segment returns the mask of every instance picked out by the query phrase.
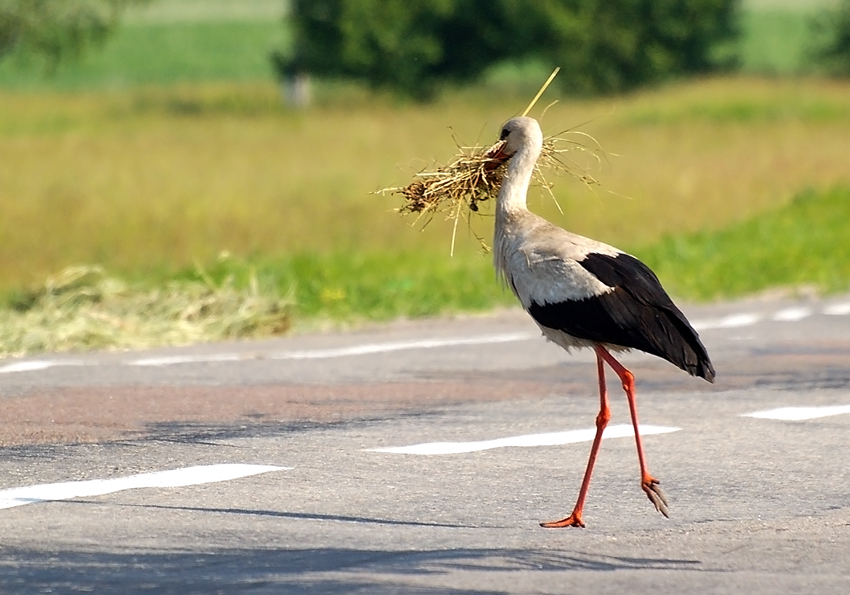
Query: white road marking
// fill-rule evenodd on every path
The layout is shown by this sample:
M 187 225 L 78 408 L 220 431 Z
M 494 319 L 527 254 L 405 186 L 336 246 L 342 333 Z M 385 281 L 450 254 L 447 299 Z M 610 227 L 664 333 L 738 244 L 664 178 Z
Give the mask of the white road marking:
M 740 313 L 727 316 L 720 319 L 697 321 L 692 322 L 693 328 L 697 330 L 735 328 L 752 325 L 761 320 L 762 316 L 754 313 Z
M 813 313 L 811 309 L 806 307 L 793 307 L 781 310 L 775 313 L 772 317 L 773 320 L 778 321 L 792 322 L 801 320 L 812 315 Z
M 149 358 L 142 358 L 129 361 L 127 364 L 137 366 L 164 366 L 177 364 L 196 363 L 209 363 L 238 361 L 251 358 L 251 355 L 243 356 L 236 353 L 222 353 L 218 354 L 194 355 L 168 356 Z
M 111 365 L 164 366 L 183 364 L 233 362 L 264 358 L 281 360 L 324 359 L 418 349 L 428 349 L 457 346 L 490 344 L 538 339 L 538 333 L 518 332 L 472 337 L 456 337 L 355 345 L 347 347 L 322 349 L 275 352 L 265 354 L 249 353 L 220 353 L 139 358 L 121 362 L 113 362 Z M 731 329 L 753 325 L 765 317 L 760 313 L 742 312 L 716 319 L 694 320 L 691 325 L 698 331 L 713 329 Z M 0 373 L 33 372 L 61 366 L 110 365 L 105 362 L 74 360 L 32 360 L 14 362 L 0 366 Z M 810 316 L 814 313 L 811 308 L 799 306 L 786 308 L 775 313 L 771 318 L 775 321 L 795 322 Z M 850 302 L 839 302 L 824 306 L 820 311 L 826 315 L 850 315 Z
M 8 373 L 21 372 L 38 371 L 50 368 L 56 366 L 77 366 L 86 365 L 85 362 L 74 360 L 32 360 L 28 361 L 21 361 L 5 365 L 0 367 L 0 373 Z
M 44 484 L 0 490 L 0 509 L 10 508 L 40 502 L 66 500 L 79 497 L 98 496 L 124 490 L 151 487 L 168 488 L 226 481 L 273 471 L 288 470 L 293 467 L 241 464 L 219 464 L 183 468 L 159 472 L 146 473 L 117 478 Z
M 844 405 L 840 406 L 802 407 L 786 407 L 744 414 L 742 416 L 748 417 L 790 421 L 798 421 L 850 413 L 850 405 Z
M 595 435 L 596 428 L 569 431 L 524 435 L 491 440 L 467 442 L 448 442 L 426 443 L 407 446 L 367 449 L 372 452 L 382 452 L 399 454 L 432 455 L 458 454 L 505 447 L 529 447 L 558 445 L 581 442 L 592 441 Z M 633 437 L 634 433 L 631 424 L 618 424 L 607 427 L 603 434 L 603 438 Z M 661 434 L 679 431 L 679 428 L 642 425 L 638 427 L 641 435 Z
M 309 359 L 328 358 L 378 353 L 416 349 L 428 349 L 457 346 L 504 343 L 536 339 L 541 335 L 534 333 L 521 332 L 479 336 L 480 337 L 464 337 L 441 339 L 420 340 L 360 345 L 343 348 L 337 348 L 322 350 L 285 352 L 268 356 L 274 359 Z
M 537 338 L 537 334 L 524 332 L 480 336 L 476 337 L 459 337 L 440 339 L 429 339 L 395 342 L 354 345 L 349 347 L 281 352 L 274 352 L 263 355 L 265 359 L 288 360 L 317 359 L 333 358 L 418 349 L 429 349 L 454 346 L 490 344 L 521 341 Z M 187 363 L 231 361 L 245 358 L 236 354 L 212 354 L 207 356 L 201 355 L 194 355 L 139 359 L 128 362 L 132 365 L 143 366 L 160 366 Z
M 845 303 L 837 303 L 831 304 L 823 308 L 823 313 L 827 315 L 850 315 L 850 302 Z

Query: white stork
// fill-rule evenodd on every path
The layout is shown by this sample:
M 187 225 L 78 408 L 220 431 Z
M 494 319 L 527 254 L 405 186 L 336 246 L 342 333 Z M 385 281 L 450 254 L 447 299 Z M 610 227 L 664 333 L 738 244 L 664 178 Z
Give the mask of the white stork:
M 609 353 L 637 349 L 663 358 L 692 375 L 713 382 L 715 373 L 707 352 L 695 331 L 664 290 L 655 274 L 638 259 L 611 246 L 566 231 L 529 211 L 526 205 L 527 188 L 542 147 L 542 131 L 533 118 L 517 117 L 504 124 L 499 141 L 488 153 L 496 164 L 511 160 L 497 199 L 494 246 L 494 264 L 498 274 L 513 291 L 548 339 L 568 351 L 574 348 L 592 347 L 596 354 L 601 408 L 596 419 L 596 431 L 582 485 L 572 515 L 558 521 L 540 524 L 544 527 L 584 526 L 582 512 L 601 438 L 610 417 L 603 363 L 608 364 L 619 377 L 628 400 L 636 441 L 642 488 L 658 511 L 667 516 L 667 500 L 657 481 L 648 471 L 639 434 L 633 375 Z

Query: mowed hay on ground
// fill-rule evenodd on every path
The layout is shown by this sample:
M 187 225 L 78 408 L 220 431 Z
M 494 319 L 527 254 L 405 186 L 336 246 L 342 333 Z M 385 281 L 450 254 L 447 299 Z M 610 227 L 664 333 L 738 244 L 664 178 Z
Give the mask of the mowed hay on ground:
M 429 162 L 446 162 L 456 150 L 454 138 L 464 144 L 488 144 L 496 140 L 502 123 L 522 109 L 528 98 L 498 101 L 494 95 L 467 93 L 451 95 L 433 105 L 398 105 L 384 99 L 351 105 L 328 105 L 297 113 L 280 108 L 275 86 L 220 84 L 96 94 L 0 94 L 0 239 L 0 289 L 30 285 L 65 266 L 95 262 L 117 272 L 181 267 L 212 259 L 223 249 L 236 255 L 344 251 L 410 250 L 448 256 L 452 224 L 435 221 L 421 232 L 397 217 L 398 198 L 370 194 L 379 188 L 404 185 Z M 551 180 L 563 216 L 545 192 L 532 192 L 530 207 L 571 229 L 626 247 L 650 242 L 670 232 L 720 228 L 773 205 L 783 204 L 804 187 L 825 187 L 850 179 L 846 156 L 850 153 L 850 85 L 830 82 L 723 79 L 672 86 L 627 97 L 582 101 L 564 100 L 549 109 L 542 121 L 544 132 L 551 135 L 577 126 L 597 139 L 608 155 L 593 173 L 602 186 L 593 190 L 568 177 Z M 460 230 L 456 258 L 480 250 L 475 237 Z M 492 219 L 484 215 L 471 222 L 477 235 L 488 238 Z
M 13 307 L 0 309 L 0 357 L 18 356 L 45 351 L 74 351 L 83 349 L 148 348 L 161 345 L 177 345 L 227 339 L 267 337 L 284 333 L 290 326 L 291 301 L 260 290 L 258 282 L 253 278 L 247 289 L 240 290 L 229 280 L 219 286 L 201 273 L 202 281 L 173 281 L 155 289 L 139 288 L 106 274 L 100 266 L 79 266 L 68 268 L 49 278 L 39 290 L 19 295 Z

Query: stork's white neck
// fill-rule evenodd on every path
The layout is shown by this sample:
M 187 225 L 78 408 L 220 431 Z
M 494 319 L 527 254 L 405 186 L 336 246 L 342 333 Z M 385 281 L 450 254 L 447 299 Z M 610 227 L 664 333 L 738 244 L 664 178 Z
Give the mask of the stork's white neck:
M 527 192 L 536 162 L 542 150 L 542 136 L 536 122 L 529 119 L 524 126 L 525 130 L 518 129 L 516 120 L 512 120 L 507 124 L 513 127 L 511 134 L 521 134 L 518 149 L 511 159 L 496 201 L 496 213 L 494 235 L 494 264 L 498 275 L 516 291 L 509 268 L 509 262 L 511 255 L 521 248 L 522 238 L 522 230 L 526 228 L 523 222 L 527 221 L 530 214 L 526 205 Z M 513 140 L 509 135 L 509 143 Z
M 527 210 L 527 192 L 536 163 L 541 151 L 541 146 L 537 143 L 528 143 L 523 145 L 511 159 L 504 180 L 497 198 L 496 211 L 497 222 L 513 214 Z

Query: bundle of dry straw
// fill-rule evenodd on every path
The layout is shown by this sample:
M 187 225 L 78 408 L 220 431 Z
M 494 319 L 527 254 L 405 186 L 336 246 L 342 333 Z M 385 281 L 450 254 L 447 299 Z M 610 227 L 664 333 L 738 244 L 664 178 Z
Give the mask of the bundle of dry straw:
M 416 173 L 414 181 L 403 187 L 392 187 L 379 190 L 380 194 L 401 194 L 404 198 L 404 204 L 395 210 L 402 214 L 413 213 L 429 217 L 439 213 L 447 213 L 447 218 L 454 219 L 452 250 L 458 221 L 470 212 L 479 213 L 479 203 L 497 198 L 507 166 L 492 159 L 495 147 L 474 146 L 468 147 L 458 145 L 458 152 L 448 165 L 429 168 Z M 585 168 L 566 154 L 576 151 L 588 152 L 599 162 L 602 154 L 601 148 L 592 136 L 577 130 L 568 130 L 544 139 L 542 152 L 535 169 L 532 183 L 542 187 L 551 194 L 552 185 L 547 180 L 544 172 L 551 172 L 556 175 L 569 175 L 587 185 L 598 185 L 598 181 Z M 527 114 L 560 70 L 556 68 L 522 115 Z
M 461 206 L 466 206 L 471 212 L 479 212 L 479 203 L 496 198 L 501 187 L 507 163 L 496 164 L 491 155 L 491 148 L 478 146 L 469 147 L 459 146 L 458 152 L 449 164 L 418 172 L 415 180 L 405 187 L 384 188 L 381 193 L 402 194 L 405 200 L 404 204 L 397 209 L 400 213 L 437 213 L 446 211 L 457 212 Z M 592 140 L 590 136 L 577 131 L 569 131 L 544 139 L 542 152 L 535 169 L 533 183 L 549 190 L 553 185 L 545 179 L 545 171 L 569 175 L 588 185 L 598 184 L 597 180 L 583 167 L 569 159 L 565 154 L 574 150 L 590 151 L 598 158 L 599 147 L 591 147 L 579 141 L 568 138 L 567 134 L 580 135 Z

